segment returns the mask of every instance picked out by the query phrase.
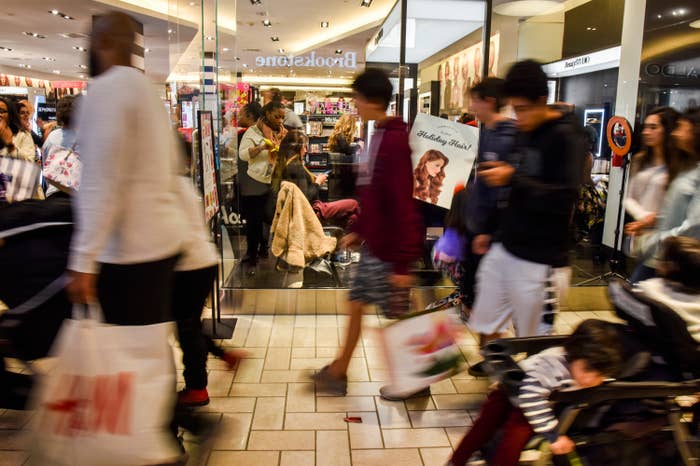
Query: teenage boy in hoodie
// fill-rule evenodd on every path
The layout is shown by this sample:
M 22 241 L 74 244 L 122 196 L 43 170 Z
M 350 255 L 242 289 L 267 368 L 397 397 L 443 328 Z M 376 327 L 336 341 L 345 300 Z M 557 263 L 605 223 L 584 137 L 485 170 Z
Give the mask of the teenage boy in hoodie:
M 512 319 L 518 337 L 550 334 L 558 304 L 557 293 L 554 283 L 554 269 L 569 265 L 568 229 L 582 178 L 585 151 L 583 145 L 582 131 L 572 115 L 565 115 L 547 106 L 547 79 L 538 62 L 527 60 L 513 64 L 505 80 L 504 91 L 515 111 L 518 133 L 510 161 L 481 162 L 479 175 L 490 186 L 511 186 L 508 204 L 501 217 L 500 227 L 488 252 L 482 260 L 477 275 L 477 291 L 475 304 L 469 323 L 473 330 L 481 334 L 483 343 L 498 337 L 507 329 Z
M 413 180 L 411 154 L 406 123 L 401 118 L 387 117 L 386 112 L 393 94 L 392 86 L 386 74 L 378 69 L 366 69 L 353 83 L 355 104 L 363 121 L 374 121 L 376 130 L 358 174 L 357 185 L 361 209 L 357 222 L 353 225 L 352 232 L 341 240 L 341 248 L 362 245 L 362 255 L 349 295 L 349 321 L 344 346 L 335 360 L 320 370 L 314 377 L 318 389 L 345 396 L 347 389 L 347 370 L 360 335 L 363 310 L 367 305 L 377 305 L 387 316 L 397 316 L 408 311 L 409 293 L 413 278 L 409 273 L 409 265 L 422 255 L 422 227 L 417 207 L 413 198 Z

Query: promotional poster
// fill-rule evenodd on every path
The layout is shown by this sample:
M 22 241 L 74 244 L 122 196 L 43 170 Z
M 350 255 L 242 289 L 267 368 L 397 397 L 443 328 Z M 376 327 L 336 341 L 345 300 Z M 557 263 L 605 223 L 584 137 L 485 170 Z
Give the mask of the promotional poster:
M 416 117 L 410 136 L 410 143 L 413 151 L 412 158 L 414 173 L 414 197 L 419 200 L 449 209 L 451 204 L 456 185 L 465 185 L 477 156 L 479 130 L 474 127 L 428 115 L 419 113 Z

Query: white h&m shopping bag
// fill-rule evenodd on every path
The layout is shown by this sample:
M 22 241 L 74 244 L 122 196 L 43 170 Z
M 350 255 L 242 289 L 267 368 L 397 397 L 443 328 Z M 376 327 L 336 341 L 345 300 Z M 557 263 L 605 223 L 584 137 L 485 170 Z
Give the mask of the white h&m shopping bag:
M 426 310 L 405 315 L 381 330 L 381 341 L 389 370 L 390 382 L 388 390 L 392 395 L 407 396 L 418 392 L 439 381 L 450 377 L 459 371 L 463 359 L 455 338 L 464 326 L 459 324 L 458 311 L 454 308 L 441 308 Z
M 55 364 L 39 383 L 34 399 L 36 412 L 34 430 L 31 446 L 32 463 L 39 465 L 104 466 L 130 466 L 167 463 L 175 461 L 179 454 L 174 438 L 168 429 L 173 413 L 175 385 L 175 370 L 172 350 L 167 339 L 172 332 L 172 323 L 143 326 L 116 326 L 99 323 L 95 318 L 85 319 L 66 319 L 58 335 L 52 353 L 56 357 Z

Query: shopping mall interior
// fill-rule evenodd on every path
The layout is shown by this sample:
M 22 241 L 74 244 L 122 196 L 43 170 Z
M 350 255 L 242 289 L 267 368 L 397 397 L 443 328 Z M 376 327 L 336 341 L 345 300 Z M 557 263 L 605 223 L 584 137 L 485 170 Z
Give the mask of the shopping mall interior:
M 363 257 L 338 245 L 295 266 L 275 242 L 282 235 L 273 220 L 281 204 L 266 209 L 261 245 L 251 252 L 249 228 L 251 209 L 242 179 L 248 166 L 239 156 L 244 108 L 255 102 L 281 101 L 306 136 L 303 167 L 316 183 L 319 204 L 356 198 L 356 171 L 377 130 L 373 122 L 360 119 L 352 86 L 356 76 L 371 67 L 384 70 L 394 87 L 388 113 L 408 122 L 414 167 L 422 156 L 414 144 L 421 130 L 453 135 L 454 162 L 445 163 L 440 195 L 416 201 L 424 227 L 423 256 L 412 263 L 411 309 L 418 312 L 455 293 L 457 284 L 434 259 L 435 248 L 449 227 L 445 220 L 456 192 L 474 180 L 481 127 L 474 113 L 472 87 L 487 77 L 505 77 L 512 64 L 529 58 L 540 62 L 547 77 L 547 104 L 564 106 L 591 138 L 592 167 L 585 182 L 588 197 L 574 206 L 569 235 L 570 266 L 561 271 L 561 304 L 553 326 L 555 335 L 568 335 L 585 319 L 624 322 L 609 294 L 609 283 L 630 277 L 638 264 L 624 231 L 626 186 L 630 183 L 626 155 L 643 149 L 642 128 L 656 107 L 672 107 L 682 113 L 700 103 L 700 4 L 695 0 L 6 0 L 0 2 L 0 98 L 30 102 L 32 130 L 41 135 L 45 124 L 56 120 L 58 102 L 66 96 L 90 96 L 90 32 L 93 24 L 110 11 L 121 11 L 134 18 L 136 33 L 131 65 L 144 73 L 187 149 L 187 173 L 203 198 L 205 218 L 219 255 L 219 272 L 203 312 L 205 331 L 226 350 L 245 351 L 234 367 L 211 355 L 208 361 L 208 404 L 197 409 L 217 426 L 217 437 L 199 464 L 275 466 L 445 466 L 464 435 L 475 422 L 494 379 L 475 377 L 466 370 L 483 359 L 478 334 L 452 314 L 450 322 L 460 321 L 453 344 L 462 368 L 430 385 L 430 392 L 396 401 L 380 396 L 380 388 L 396 378 L 396 362 L 388 356 L 387 331 L 396 322 L 377 306 L 365 307 L 360 340 L 347 371 L 347 396 L 332 396 L 317 389 L 311 376 L 335 358 L 347 337 L 349 290 Z M 31 433 L 37 410 L 0 409 L 0 465 L 32 465 Z M 677 431 L 687 427 L 671 423 L 663 427 L 677 435 L 666 443 L 660 434 L 652 439 L 681 453 L 646 463 L 646 452 L 626 461 L 574 460 L 565 464 L 700 464 Z M 352 229 L 352 222 L 324 219 L 313 204 L 324 235 L 336 245 Z M 50 357 L 27 362 L 7 356 L 7 370 L 24 375 L 52 366 Z M 339 151 L 331 141 L 339 127 L 349 121 L 352 151 Z M 523 451 L 519 464 L 551 464 L 540 446 Z M 623 158 L 615 146 L 616 120 L 631 123 Z M 178 390 L 185 388 L 180 348 L 175 345 Z M 669 404 L 674 399 L 665 392 L 648 396 Z M 36 321 L 28 335 L 45 336 Z M 684 414 L 667 406 L 668 419 Z M 6 336 L 0 337 L 0 358 L 4 355 Z M 492 464 L 475 456 L 470 464 Z M 193 443 L 185 433 L 185 450 Z M 502 113 L 515 115 L 508 105 Z

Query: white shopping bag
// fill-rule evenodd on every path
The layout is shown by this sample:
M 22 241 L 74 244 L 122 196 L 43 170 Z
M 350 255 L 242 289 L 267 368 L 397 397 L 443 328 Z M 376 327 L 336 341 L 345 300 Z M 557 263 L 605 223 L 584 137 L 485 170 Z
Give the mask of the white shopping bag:
M 459 371 L 463 359 L 455 338 L 463 327 L 459 322 L 458 312 L 457 308 L 447 308 L 443 307 L 407 314 L 381 330 L 381 341 L 386 359 L 390 380 L 388 391 L 393 395 L 408 396 L 426 388 L 432 384 L 450 377 Z
M 56 358 L 54 367 L 40 380 L 34 399 L 36 413 L 31 449 L 32 464 L 40 465 L 103 466 L 139 466 L 174 462 L 179 455 L 174 437 L 168 430 L 174 407 L 175 371 L 172 351 L 167 340 L 173 329 L 169 323 L 144 326 L 115 326 L 103 324 L 93 317 L 89 319 L 69 319 L 65 321 L 56 339 L 52 352 Z

